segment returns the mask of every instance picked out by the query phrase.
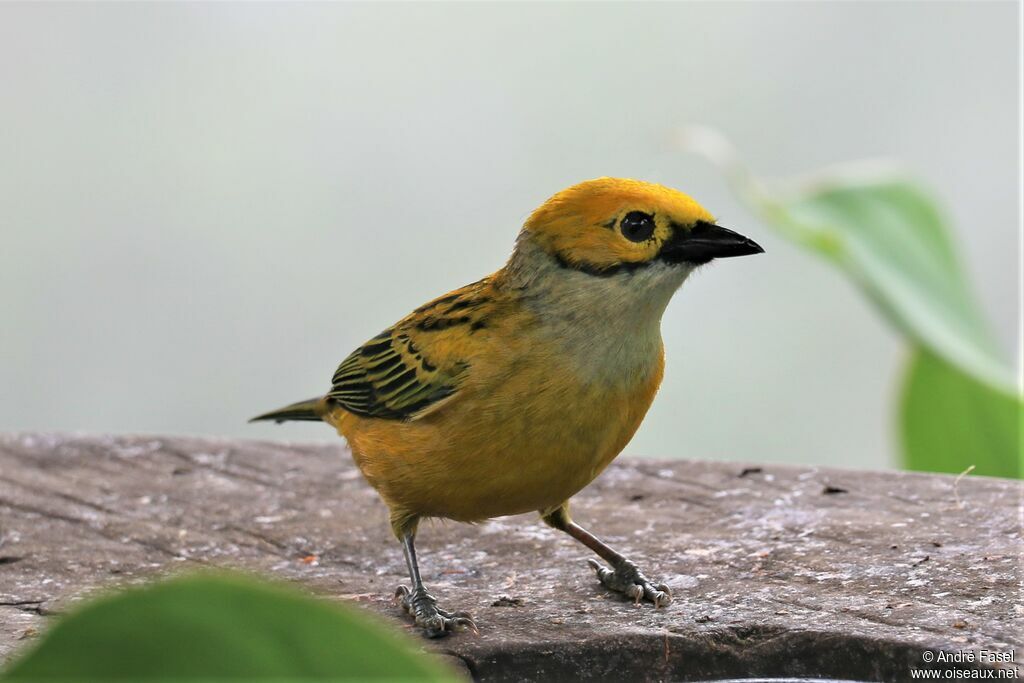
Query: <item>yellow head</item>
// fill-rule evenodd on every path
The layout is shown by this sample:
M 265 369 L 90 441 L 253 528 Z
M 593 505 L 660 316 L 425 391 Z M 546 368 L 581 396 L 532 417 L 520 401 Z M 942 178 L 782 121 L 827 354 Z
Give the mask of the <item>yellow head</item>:
M 633 270 L 657 263 L 699 265 L 716 258 L 758 253 L 764 251 L 756 243 L 738 234 L 715 225 L 714 217 L 688 195 L 664 186 L 635 180 L 604 177 L 582 182 L 556 194 L 534 211 L 525 224 L 521 239 L 528 240 L 556 259 L 560 265 L 594 275 L 609 275 L 626 270 Z

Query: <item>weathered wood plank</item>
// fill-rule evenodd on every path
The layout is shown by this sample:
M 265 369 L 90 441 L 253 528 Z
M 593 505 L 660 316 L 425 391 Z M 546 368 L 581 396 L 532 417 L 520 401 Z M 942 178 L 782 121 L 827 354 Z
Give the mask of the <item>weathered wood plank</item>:
M 603 592 L 584 563 L 587 551 L 528 516 L 499 519 L 478 526 L 438 523 L 423 526 L 419 545 L 425 580 L 444 605 L 473 612 L 482 634 L 461 634 L 426 646 L 457 656 L 481 680 L 521 680 L 560 678 L 682 680 L 741 675 L 807 675 L 880 680 L 905 680 L 925 650 L 1007 651 L 1021 647 L 1019 483 L 968 476 L 954 489 L 953 477 L 766 465 L 626 460 L 618 462 L 575 500 L 574 516 L 674 588 L 675 604 L 664 610 L 636 606 Z M 172 437 L 80 437 L 30 434 L 0 436 L 0 657 L 26 646 L 48 617 L 96 589 L 193 566 L 237 566 L 294 580 L 324 595 L 356 602 L 408 628 L 390 599 L 395 586 L 406 581 L 401 551 L 388 530 L 384 507 L 361 478 L 341 445 L 277 443 Z

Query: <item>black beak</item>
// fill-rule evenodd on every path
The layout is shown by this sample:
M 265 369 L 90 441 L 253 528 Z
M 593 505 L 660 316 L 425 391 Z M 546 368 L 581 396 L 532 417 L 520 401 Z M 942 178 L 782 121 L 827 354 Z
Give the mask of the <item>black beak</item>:
M 673 235 L 662 247 L 659 254 L 661 259 L 670 263 L 681 263 L 686 262 L 701 265 L 714 259 L 763 253 L 764 249 L 754 241 L 728 229 L 707 222 L 700 222 L 691 228 L 678 225 L 673 226 Z

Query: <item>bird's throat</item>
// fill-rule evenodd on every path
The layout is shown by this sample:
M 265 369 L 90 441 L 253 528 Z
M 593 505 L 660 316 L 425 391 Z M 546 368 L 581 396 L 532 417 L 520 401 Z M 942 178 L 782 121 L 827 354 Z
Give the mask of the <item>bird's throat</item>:
M 692 270 L 686 266 L 655 263 L 646 268 L 623 272 L 607 277 L 596 277 L 580 271 L 562 267 L 556 260 L 538 248 L 521 243 L 502 274 L 504 280 L 519 291 L 524 305 L 531 310 L 540 325 L 537 332 L 559 349 L 562 356 L 583 380 L 618 384 L 644 376 L 660 364 L 662 355 L 660 321 L 669 301 Z

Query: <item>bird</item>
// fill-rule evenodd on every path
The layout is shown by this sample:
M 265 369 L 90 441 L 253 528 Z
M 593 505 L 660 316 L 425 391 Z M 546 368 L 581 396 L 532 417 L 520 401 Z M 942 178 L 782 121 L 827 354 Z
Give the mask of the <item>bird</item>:
M 663 378 L 665 355 L 660 322 L 671 298 L 692 272 L 716 259 L 763 253 L 758 243 L 718 224 L 713 216 L 686 193 L 661 185 L 632 179 L 604 177 L 581 182 L 558 192 L 533 211 L 520 229 L 507 263 L 493 274 L 427 302 L 362 345 L 339 364 L 326 394 L 257 416 L 250 421 L 324 421 L 345 438 L 358 469 L 388 507 L 391 529 L 401 545 L 412 585 L 398 587 L 395 597 L 424 635 L 431 638 L 478 627 L 469 613 L 443 609 L 423 584 L 414 543 L 421 520 L 437 518 L 473 523 L 504 516 L 537 511 L 542 521 L 586 546 L 608 564 L 589 559 L 600 584 L 635 601 L 667 606 L 673 598 L 668 586 L 647 577 L 636 564 L 570 518 L 569 499 L 596 478 L 627 445 L 645 417 Z

